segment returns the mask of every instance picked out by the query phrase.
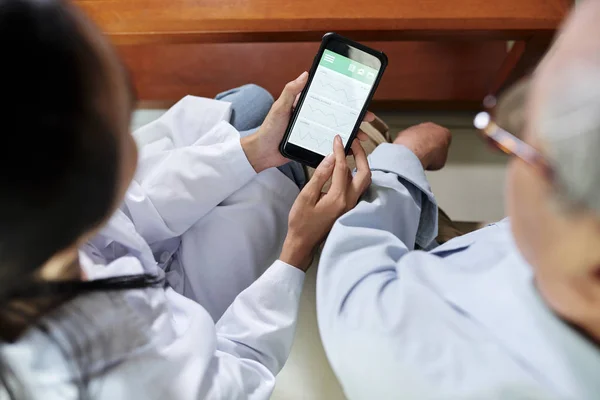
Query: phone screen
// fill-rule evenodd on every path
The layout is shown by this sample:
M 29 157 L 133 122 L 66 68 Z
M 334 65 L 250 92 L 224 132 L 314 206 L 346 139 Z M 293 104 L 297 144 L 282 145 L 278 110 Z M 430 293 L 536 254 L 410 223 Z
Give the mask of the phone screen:
M 324 156 L 332 152 L 333 140 L 338 133 L 341 137 L 345 147 L 351 135 L 372 88 L 376 81 L 379 70 L 368 66 L 327 49 L 323 53 L 293 127 L 288 138 L 288 142 Z

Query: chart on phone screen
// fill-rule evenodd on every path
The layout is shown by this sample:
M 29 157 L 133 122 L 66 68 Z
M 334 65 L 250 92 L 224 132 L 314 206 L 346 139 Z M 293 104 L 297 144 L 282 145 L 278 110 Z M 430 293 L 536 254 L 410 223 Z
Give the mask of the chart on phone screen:
M 294 144 L 325 156 L 332 152 L 334 136 L 338 134 L 343 138 L 344 146 L 351 134 L 371 89 L 371 85 L 340 73 L 326 67 L 319 65 L 316 71 L 289 139 Z

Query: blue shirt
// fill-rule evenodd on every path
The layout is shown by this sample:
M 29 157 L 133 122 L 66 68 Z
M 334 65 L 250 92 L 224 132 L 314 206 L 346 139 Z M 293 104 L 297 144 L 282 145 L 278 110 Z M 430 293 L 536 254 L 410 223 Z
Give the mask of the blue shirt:
M 403 146 L 385 144 L 379 146 L 370 157 L 373 184 L 357 207 L 340 218 L 329 235 L 320 260 L 317 284 L 317 306 L 319 326 L 326 352 L 348 398 L 355 399 L 600 399 L 600 350 L 554 314 L 536 291 L 531 267 L 523 260 L 515 247 L 507 220 L 455 239 L 428 252 L 415 250 L 415 245 L 425 247 L 437 233 L 437 207 L 420 162 L 415 155 Z

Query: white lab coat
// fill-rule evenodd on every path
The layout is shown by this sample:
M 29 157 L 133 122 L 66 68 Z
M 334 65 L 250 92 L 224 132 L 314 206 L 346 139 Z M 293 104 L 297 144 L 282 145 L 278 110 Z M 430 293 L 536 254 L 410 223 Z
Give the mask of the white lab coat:
M 296 185 L 275 168 L 256 174 L 240 146 L 239 133 L 228 123 L 231 111 L 229 103 L 203 98 L 187 96 L 158 120 L 138 130 L 134 134 L 141 146 L 138 171 L 125 200 L 124 210 L 132 220 L 137 230 L 151 246 L 156 258 L 167 271 L 168 281 L 174 289 L 204 306 L 215 320 L 219 318 L 235 297 L 261 274 L 279 255 L 287 230 L 288 213 L 299 191 Z
M 275 376 L 282 367 L 291 349 L 304 272 L 277 260 L 256 282 L 251 283 L 276 256 L 285 233 L 287 214 L 299 189 L 277 169 L 255 174 L 241 148 L 238 132 L 226 122 L 230 113 L 228 104 L 206 99 L 186 97 L 158 120 L 135 134 L 143 138 L 138 172 L 121 209 L 116 212 L 102 232 L 80 250 L 81 265 L 90 279 L 146 272 L 161 275 L 164 267 L 171 287 L 96 294 L 77 297 L 43 320 L 49 335 L 36 328 L 29 329 L 15 344 L 2 345 L 1 350 L 16 374 L 25 382 L 34 398 L 75 398 L 77 391 L 72 379 L 82 370 L 90 377 L 89 392 L 94 398 L 119 399 L 267 399 L 274 387 Z M 210 315 L 219 315 L 227 309 L 215 325 Z M 184 298 L 182 292 L 201 303 Z M 79 365 L 65 361 L 65 356 Z

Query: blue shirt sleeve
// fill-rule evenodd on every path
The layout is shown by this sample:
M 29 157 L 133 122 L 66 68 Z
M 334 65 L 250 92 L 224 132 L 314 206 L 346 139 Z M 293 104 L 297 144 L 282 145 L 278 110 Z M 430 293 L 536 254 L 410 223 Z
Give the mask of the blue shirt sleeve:
M 422 252 L 411 252 L 417 245 L 424 247 L 433 240 L 437 232 L 437 207 L 420 162 L 414 154 L 404 146 L 385 144 L 379 146 L 370 157 L 370 165 L 373 173 L 371 186 L 357 206 L 336 222 L 326 242 L 319 265 L 317 283 L 317 314 L 323 344 L 331 364 L 347 395 L 353 398 L 421 398 L 428 391 L 431 374 L 442 374 L 448 360 L 443 357 L 437 358 L 453 340 L 449 336 L 460 337 L 449 332 L 439 333 L 444 322 L 455 317 L 454 313 L 443 300 L 413 276 L 422 267 L 413 261 L 407 266 L 402 263 L 409 253 L 425 256 L 424 262 L 435 262 L 436 257 Z M 459 355 L 462 344 L 457 344 L 452 351 Z M 446 344 L 439 336 L 447 334 L 449 338 Z
M 403 195 L 396 198 L 395 206 L 403 209 L 404 213 L 393 218 L 392 222 L 406 222 L 406 217 L 417 222 L 417 230 L 403 229 L 401 239 L 405 239 L 409 243 L 415 242 L 420 248 L 426 248 L 434 239 L 437 235 L 437 204 L 425 175 L 421 162 L 409 149 L 403 146 L 391 144 L 382 144 L 376 148 L 369 158 L 370 167 L 372 171 L 375 185 L 366 198 L 372 200 L 379 195 L 378 188 L 387 187 Z M 409 207 L 413 201 L 417 207 L 415 208 Z
M 517 286 L 528 281 L 519 277 L 519 260 L 512 256 L 511 240 L 494 227 L 460 237 L 431 252 L 419 251 L 415 247 L 426 248 L 436 234 L 437 207 L 420 162 L 406 147 L 384 143 L 369 157 L 373 174 L 371 187 L 356 207 L 336 222 L 328 238 L 320 260 L 317 281 L 317 315 L 322 342 L 330 363 L 349 399 L 497 399 L 514 398 L 516 392 L 529 399 L 548 399 L 534 364 L 524 364 L 522 354 L 539 345 L 535 339 L 522 340 L 525 334 L 536 329 L 527 323 L 532 318 L 523 309 L 522 297 L 515 295 Z M 498 287 L 510 288 L 498 292 Z
M 397 262 L 417 245 L 424 247 L 433 240 L 437 232 L 437 207 L 419 160 L 407 147 L 383 143 L 372 154 L 369 160 L 372 171 L 372 185 L 356 207 L 341 217 L 334 225 L 327 239 L 319 264 L 317 287 L 318 310 L 321 326 L 326 326 L 346 312 L 347 302 L 374 298 L 388 292 L 384 288 L 397 279 Z M 356 319 L 361 307 L 347 311 Z

